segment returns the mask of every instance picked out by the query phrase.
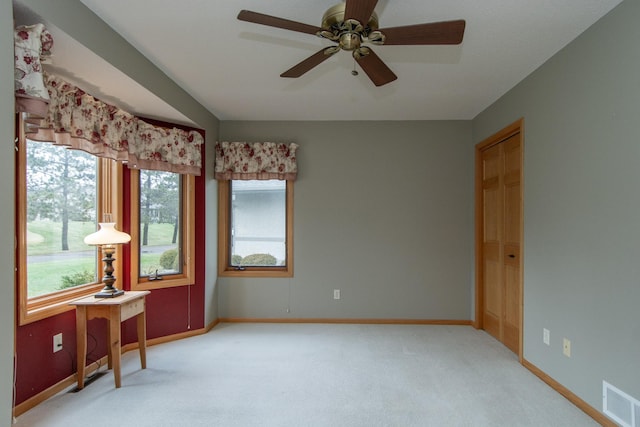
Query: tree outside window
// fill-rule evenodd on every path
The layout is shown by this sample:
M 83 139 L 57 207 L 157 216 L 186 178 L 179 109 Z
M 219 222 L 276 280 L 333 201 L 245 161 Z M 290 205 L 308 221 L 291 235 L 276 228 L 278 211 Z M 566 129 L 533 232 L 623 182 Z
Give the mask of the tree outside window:
M 180 175 L 175 173 L 145 170 L 140 170 L 140 196 L 139 200 L 140 218 L 139 228 L 140 232 L 139 262 L 140 276 L 153 276 L 181 273 L 183 256 L 180 243 L 182 239 L 181 189 L 182 185 L 182 179 Z
M 83 242 L 84 237 L 96 230 L 97 158 L 82 151 L 72 150 L 51 144 L 26 140 L 26 232 L 27 286 L 29 298 L 44 295 L 68 288 L 97 282 L 96 250 Z

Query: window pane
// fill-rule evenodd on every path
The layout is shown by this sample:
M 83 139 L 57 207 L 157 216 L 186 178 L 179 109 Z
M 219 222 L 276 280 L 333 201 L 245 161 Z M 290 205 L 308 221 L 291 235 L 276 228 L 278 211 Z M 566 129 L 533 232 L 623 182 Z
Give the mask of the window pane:
M 97 158 L 81 151 L 71 150 L 51 144 L 27 140 L 26 166 L 27 236 L 27 285 L 29 298 L 88 283 L 97 282 L 96 249 L 85 244 L 83 240 L 85 236 L 96 231 Z
M 286 266 L 286 181 L 276 180 L 254 180 L 252 181 L 231 181 L 231 265 L 236 266 Z
M 139 226 L 140 234 L 139 273 L 141 277 L 182 273 L 183 257 L 181 244 L 182 240 L 182 178 L 180 174 L 167 172 L 140 170 L 140 222 Z

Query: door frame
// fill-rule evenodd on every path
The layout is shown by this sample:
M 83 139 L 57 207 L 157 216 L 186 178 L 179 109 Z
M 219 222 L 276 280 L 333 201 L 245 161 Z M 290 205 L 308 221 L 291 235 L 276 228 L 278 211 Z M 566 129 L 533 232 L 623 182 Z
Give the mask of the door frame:
M 520 183 L 521 198 L 520 215 L 520 282 L 520 288 L 519 293 L 520 297 L 519 342 L 518 356 L 521 363 L 523 362 L 524 295 L 524 258 L 523 253 L 524 239 L 524 170 L 524 118 L 521 118 L 475 145 L 475 274 L 475 318 L 472 325 L 477 329 L 483 329 L 484 294 L 483 271 L 483 238 L 484 234 L 482 152 L 486 149 L 503 141 L 519 133 L 521 154 Z

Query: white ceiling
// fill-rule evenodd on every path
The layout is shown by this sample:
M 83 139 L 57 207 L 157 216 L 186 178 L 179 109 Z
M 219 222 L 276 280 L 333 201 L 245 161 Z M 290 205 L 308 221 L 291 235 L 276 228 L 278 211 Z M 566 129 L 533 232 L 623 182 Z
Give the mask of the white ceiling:
M 338 0 L 275 0 L 268 2 L 256 0 L 216 1 L 208 0 L 80 0 L 204 106 L 222 120 L 411 120 L 472 119 L 620 2 L 615 0 L 380 0 L 376 8 L 381 28 L 456 19 L 466 19 L 464 42 L 457 46 L 378 46 L 373 50 L 398 75 L 398 81 L 376 88 L 363 71 L 356 77 L 350 75 L 355 63 L 348 52 L 340 52 L 298 79 L 279 78 L 282 72 L 331 43 L 314 36 L 236 20 L 238 12 L 245 9 L 319 26 L 323 13 Z M 94 94 L 134 113 L 183 122 L 189 120 L 169 106 L 158 104 L 158 100 L 116 70 L 104 65 L 95 66 L 95 61 L 102 61 L 76 42 L 55 33 L 53 67 L 98 92 Z

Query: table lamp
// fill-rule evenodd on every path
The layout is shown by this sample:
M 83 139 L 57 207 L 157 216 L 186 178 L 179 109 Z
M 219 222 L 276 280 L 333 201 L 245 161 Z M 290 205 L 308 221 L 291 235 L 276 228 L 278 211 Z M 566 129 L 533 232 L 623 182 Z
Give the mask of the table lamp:
M 116 279 L 113 275 L 114 268 L 112 264 L 115 259 L 113 255 L 115 251 L 115 245 L 127 243 L 131 240 L 130 235 L 115 229 L 115 223 L 110 222 L 99 223 L 99 230 L 85 237 L 84 242 L 89 245 L 100 246 L 102 249 L 104 257 L 102 260 L 105 264 L 104 271 L 105 274 L 101 281 L 106 285 L 100 292 L 94 295 L 97 298 L 112 298 L 124 294 L 124 290 L 119 290 L 113 286 Z

